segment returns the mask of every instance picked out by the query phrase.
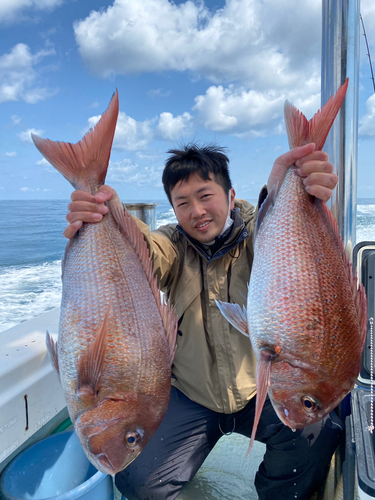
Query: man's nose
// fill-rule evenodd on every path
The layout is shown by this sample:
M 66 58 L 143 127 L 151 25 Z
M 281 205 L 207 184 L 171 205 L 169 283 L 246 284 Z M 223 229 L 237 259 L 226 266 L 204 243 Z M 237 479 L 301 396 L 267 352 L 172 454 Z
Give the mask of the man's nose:
M 193 201 L 192 206 L 192 215 L 194 218 L 198 218 L 205 214 L 206 212 L 206 211 L 204 207 L 200 202 L 196 200 L 197 201 Z

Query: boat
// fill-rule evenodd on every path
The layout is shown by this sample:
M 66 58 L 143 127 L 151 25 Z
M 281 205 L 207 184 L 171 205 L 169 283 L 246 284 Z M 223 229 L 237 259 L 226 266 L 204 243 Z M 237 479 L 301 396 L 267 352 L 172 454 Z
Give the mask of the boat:
M 375 242 L 365 242 L 355 245 L 356 216 L 356 190 L 358 106 L 359 42 L 360 35 L 359 0 L 323 0 L 322 57 L 322 105 L 334 93 L 348 75 L 350 82 L 345 105 L 328 137 L 325 149 L 328 153 L 333 164 L 343 166 L 339 170 L 339 188 L 332 198 L 330 207 L 336 219 L 348 255 L 358 276 L 365 286 L 368 299 L 368 335 L 363 357 L 363 365 L 355 388 L 337 410 L 345 425 L 345 439 L 337 450 L 333 458 L 325 489 L 319 496 L 319 500 L 368 500 L 375 499 L 375 431 L 370 428 L 374 426 L 374 326 L 371 320 L 375 314 Z M 49 361 L 45 344 L 45 333 L 47 329 L 51 335 L 58 333 L 59 307 L 31 320 L 20 324 L 0 334 L 0 450 L 0 473 L 26 449 L 48 437 L 72 428 L 58 377 Z M 248 439 L 234 434 L 222 438 L 190 485 L 182 490 L 179 499 L 219 498 L 236 500 L 235 492 L 243 482 L 248 491 L 251 481 L 262 458 L 264 446 L 256 442 L 251 457 L 245 460 Z M 246 498 L 257 498 L 254 488 L 253 495 Z M 225 446 L 225 453 L 220 452 Z

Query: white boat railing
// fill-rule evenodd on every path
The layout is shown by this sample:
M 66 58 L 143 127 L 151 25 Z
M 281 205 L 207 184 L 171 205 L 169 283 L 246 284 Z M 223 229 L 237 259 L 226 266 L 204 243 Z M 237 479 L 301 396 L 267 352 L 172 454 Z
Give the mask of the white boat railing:
M 58 308 L 39 316 L 0 333 L 0 472 L 9 461 L 25 447 L 48 435 L 63 421 L 68 418 L 64 396 L 57 374 L 52 367 L 47 353 L 45 341 L 46 327 L 51 334 L 57 334 L 60 308 Z

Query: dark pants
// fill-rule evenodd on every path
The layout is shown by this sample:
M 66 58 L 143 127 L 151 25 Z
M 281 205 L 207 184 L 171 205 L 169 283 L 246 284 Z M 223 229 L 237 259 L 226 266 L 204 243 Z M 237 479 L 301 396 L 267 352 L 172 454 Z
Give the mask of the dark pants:
M 116 475 L 116 486 L 128 500 L 171 500 L 176 498 L 183 485 L 192 479 L 214 446 L 223 434 L 234 431 L 250 438 L 255 412 L 255 397 L 250 401 L 244 409 L 236 413 L 228 415 L 217 413 L 193 402 L 178 390 L 172 387 L 171 397 L 167 413 L 159 428 L 138 458 L 123 471 Z M 342 431 L 342 424 L 336 414 L 332 413 L 322 421 L 295 432 L 282 424 L 267 398 L 261 417 L 255 439 L 266 444 L 266 452 L 255 478 L 256 489 L 261 500 L 308 500 L 324 481 L 331 457 L 339 442 Z

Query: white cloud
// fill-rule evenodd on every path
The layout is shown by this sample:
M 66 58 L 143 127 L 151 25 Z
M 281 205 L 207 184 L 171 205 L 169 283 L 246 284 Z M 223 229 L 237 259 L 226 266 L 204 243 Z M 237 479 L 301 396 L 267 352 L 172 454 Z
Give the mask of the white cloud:
M 17 155 L 17 153 L 15 152 L 7 152 L 3 154 L 3 156 L 10 157 L 16 157 Z
M 81 56 L 87 68 L 93 73 L 102 77 L 109 77 L 118 74 L 129 74 L 160 71 L 190 71 L 208 78 L 215 83 L 238 81 L 256 90 L 283 89 L 298 86 L 306 88 L 305 80 L 310 80 L 311 76 L 320 73 L 321 5 L 320 0 L 306 0 L 302 10 L 300 0 L 228 0 L 223 8 L 212 12 L 201 2 L 186 1 L 177 5 L 170 0 L 145 0 L 138 2 L 131 0 L 115 0 L 113 5 L 102 11 L 92 11 L 88 17 L 74 24 L 75 36 Z
M 44 133 L 44 130 L 38 129 L 40 130 L 34 129 L 36 128 L 32 128 L 17 134 L 23 143 L 24 142 L 33 143 L 31 136 L 31 134 L 34 134 L 40 136 Z
M 21 189 L 20 187 L 20 191 L 25 192 L 33 192 L 34 190 L 34 189 L 26 187 L 22 187 Z
M 43 157 L 41 159 L 35 162 L 35 165 L 44 167 L 43 168 L 44 172 L 53 173 L 51 174 L 56 174 L 58 173 L 56 169 Z
M 151 89 L 147 94 L 151 97 L 167 97 L 171 94 L 171 90 L 165 91 L 163 89 L 159 88 L 157 89 Z
M 145 150 L 153 139 L 156 138 L 167 140 L 178 140 L 182 135 L 186 135 L 190 132 L 193 121 L 192 115 L 187 112 L 174 118 L 170 112 L 162 112 L 158 118 L 147 119 L 143 121 L 138 121 L 124 113 L 120 111 L 118 118 L 113 145 L 114 149 L 125 151 L 138 151 Z M 93 128 L 99 120 L 102 115 L 98 115 L 88 118 L 88 126 L 82 133 L 86 133 L 89 128 Z
M 93 116 L 88 119 L 88 128 L 87 128 L 83 131 L 83 135 L 84 134 L 90 129 L 94 128 L 96 124 L 97 124 L 101 117 L 101 115 L 95 115 L 97 116 Z
M 23 18 L 19 14 L 25 11 L 36 10 L 40 10 L 51 9 L 63 3 L 63 0 L 1 0 L 0 5 L 0 22 L 10 22 L 15 21 L 19 22 L 20 18 Z
M 197 114 L 197 120 L 211 131 L 254 136 L 282 132 L 283 101 L 289 99 L 310 118 L 320 108 L 321 0 L 306 0 L 302 10 L 300 0 L 227 0 L 223 8 L 210 11 L 202 1 L 175 4 L 172 0 L 116 0 L 106 10 L 92 11 L 86 19 L 75 22 L 74 29 L 79 51 L 86 67 L 95 75 L 106 78 L 119 74 L 135 74 L 144 72 L 187 71 L 195 78 L 204 77 L 214 83 L 204 94 L 196 97 L 193 109 Z M 178 138 L 178 131 L 185 133 L 195 120 L 183 119 L 190 111 L 175 118 L 163 112 L 157 119 L 156 136 L 171 140 Z M 163 96 L 162 89 L 149 91 L 150 96 Z
M 44 157 L 40 160 L 35 162 L 36 165 L 49 166 L 50 166 L 50 164 Z
M 240 136 L 246 135 L 257 136 L 265 136 L 271 134 L 280 133 L 284 131 L 282 124 L 284 103 L 287 97 L 309 118 L 320 108 L 320 96 L 319 91 L 307 99 L 301 98 L 300 89 L 287 92 L 261 91 L 247 90 L 243 87 L 230 85 L 226 88 L 219 86 L 212 86 L 207 90 L 205 95 L 195 97 L 195 105 L 193 109 L 198 112 L 198 120 L 203 124 L 205 128 L 217 132 L 230 133 Z
M 129 116 L 124 112 L 119 112 L 119 114 L 114 141 L 114 148 L 126 151 L 137 151 L 146 148 L 147 144 L 153 139 L 152 122 L 149 120 L 141 121 L 137 121 L 133 118 Z
M 130 159 L 125 159 L 119 162 L 110 162 L 107 178 L 108 184 L 117 183 L 134 184 L 139 187 L 150 185 L 154 187 L 161 187 L 161 171 L 153 167 L 140 167 L 139 165 L 132 163 Z
M 21 122 L 22 118 L 16 115 L 12 115 L 11 117 L 12 123 L 13 125 L 17 125 Z
M 359 123 L 359 127 L 358 132 L 359 136 L 375 137 L 375 93 L 366 101 L 366 111 L 365 115 L 360 118 Z
M 115 149 L 126 151 L 135 151 L 145 149 L 147 145 L 153 138 L 152 120 L 146 120 L 142 122 L 137 121 L 125 113 L 120 111 L 118 117 L 113 145 Z M 82 131 L 84 135 L 89 129 L 94 128 L 102 115 L 97 115 L 89 118 L 88 121 L 88 127 Z
M 56 54 L 53 49 L 47 50 L 40 50 L 33 55 L 28 45 L 20 43 L 12 48 L 10 52 L 0 56 L 0 102 L 24 100 L 25 102 L 33 104 L 54 95 L 57 91 L 52 91 L 44 87 L 39 86 L 40 77 L 35 68 L 44 57 Z
M 160 114 L 159 121 L 156 131 L 158 136 L 159 136 L 163 139 L 175 141 L 179 139 L 182 135 L 186 135 L 190 133 L 193 119 L 192 115 L 187 112 L 174 118 L 171 112 L 164 112 Z

